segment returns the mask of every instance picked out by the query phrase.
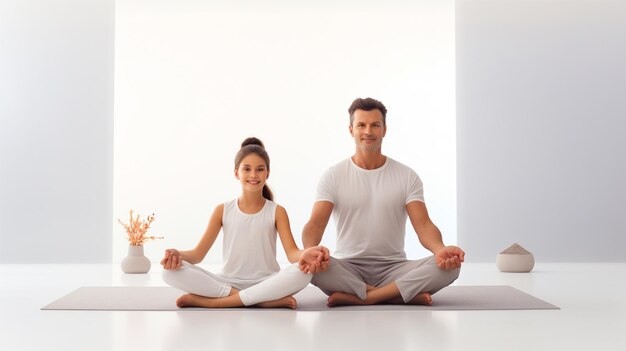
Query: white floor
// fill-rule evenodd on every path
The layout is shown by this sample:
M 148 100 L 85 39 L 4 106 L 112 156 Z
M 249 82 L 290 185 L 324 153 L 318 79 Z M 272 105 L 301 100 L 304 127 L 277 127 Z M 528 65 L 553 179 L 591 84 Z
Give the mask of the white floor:
M 160 267 L 154 267 L 148 275 L 124 275 L 117 265 L 0 265 L 0 351 L 25 350 L 323 350 L 475 350 L 626 350 L 626 263 L 613 264 L 537 264 L 531 274 L 500 273 L 493 264 L 465 264 L 457 285 L 510 285 L 559 306 L 561 310 L 526 311 L 336 312 L 255 311 L 173 312 L 41 311 L 40 307 L 81 286 L 140 285 L 164 285 L 160 279 Z

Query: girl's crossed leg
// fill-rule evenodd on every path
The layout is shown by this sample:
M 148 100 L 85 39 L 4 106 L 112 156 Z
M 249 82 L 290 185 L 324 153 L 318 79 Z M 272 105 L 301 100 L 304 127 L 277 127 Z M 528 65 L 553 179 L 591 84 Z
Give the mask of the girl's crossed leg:
M 289 308 L 294 309 L 298 306 L 293 295 L 308 285 L 311 279 L 311 275 L 305 274 L 298 269 L 297 264 L 289 266 L 257 284 L 242 290 L 234 288 L 222 277 L 207 271 L 197 266 L 184 262 L 180 270 L 164 270 L 163 275 L 163 280 L 170 285 L 189 293 L 180 297 L 176 302 L 178 307 L 194 307 L 221 308 L 251 306 L 266 308 Z

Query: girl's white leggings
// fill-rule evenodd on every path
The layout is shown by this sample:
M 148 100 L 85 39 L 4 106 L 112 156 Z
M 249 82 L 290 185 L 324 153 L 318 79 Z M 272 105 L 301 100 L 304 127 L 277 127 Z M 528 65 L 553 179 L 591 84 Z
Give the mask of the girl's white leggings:
M 215 274 L 187 262 L 183 261 L 181 269 L 175 270 L 163 270 L 162 277 L 165 282 L 171 286 L 189 293 L 214 298 L 227 297 L 232 288 L 238 289 L 241 300 L 246 307 L 263 302 L 276 300 L 297 293 L 306 287 L 311 280 L 312 275 L 300 272 L 297 262 L 275 273 L 264 278 L 259 282 L 244 283 Z

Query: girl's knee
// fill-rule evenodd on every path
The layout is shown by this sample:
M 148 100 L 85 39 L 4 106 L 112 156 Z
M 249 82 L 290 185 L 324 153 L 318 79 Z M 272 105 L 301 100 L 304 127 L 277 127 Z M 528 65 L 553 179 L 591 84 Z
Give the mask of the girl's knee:
M 176 287 L 181 275 L 181 271 L 185 269 L 186 265 L 190 265 L 187 262 L 183 261 L 183 265 L 179 269 L 173 270 L 169 270 L 163 269 L 161 274 L 162 280 L 166 283 L 171 286 Z
M 169 285 L 173 285 L 172 283 L 176 281 L 175 277 L 176 277 L 178 271 L 170 270 L 163 269 L 161 275 L 163 281 Z
M 297 262 L 288 266 L 284 269 L 284 272 L 289 274 L 298 276 L 300 278 L 297 280 L 304 282 L 306 281 L 306 284 L 309 284 L 313 276 L 312 274 L 307 274 L 301 271 Z
M 300 271 L 298 263 L 293 263 L 283 269 L 287 272 L 293 272 Z

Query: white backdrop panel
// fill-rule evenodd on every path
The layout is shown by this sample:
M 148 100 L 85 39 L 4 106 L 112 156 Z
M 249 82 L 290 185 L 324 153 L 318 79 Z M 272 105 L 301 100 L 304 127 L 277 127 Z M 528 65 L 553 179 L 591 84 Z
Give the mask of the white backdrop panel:
M 346 2 L 339 8 L 331 2 L 321 2 L 306 8 L 276 1 L 242 6 L 219 1 L 208 4 L 199 1 L 161 2 L 133 0 L 116 2 L 114 217 L 126 220 L 128 208 L 132 208 L 144 215 L 154 212 L 157 218 L 151 233 L 167 236 L 165 240 L 148 243 L 145 252 L 155 262 L 166 247 L 192 248 L 199 239 L 215 206 L 239 195 L 240 187 L 233 175 L 233 159 L 244 137 L 256 136 L 264 141 L 272 162 L 269 184 L 274 190 L 277 202 L 287 208 L 296 241 L 301 245 L 301 230 L 310 213 L 318 178 L 327 167 L 354 153 L 353 142 L 348 132 L 348 106 L 354 98 L 371 96 L 384 102 L 388 108 L 388 133 L 383 146 L 383 153 L 414 168 L 425 182 L 425 193 L 431 217 L 444 233 L 444 240 L 451 244 L 456 243 L 456 209 L 454 35 L 454 1 L 399 2 L 382 5 Z M 123 228 L 117 224 L 113 234 L 113 261 L 121 261 L 127 249 Z M 406 250 L 410 258 L 425 255 L 414 234 L 408 234 Z M 221 243 L 219 239 L 204 262 L 220 262 Z M 332 249 L 334 245 L 334 225 L 331 220 L 323 242 Z M 284 254 L 278 249 L 280 262 L 286 262 Z

